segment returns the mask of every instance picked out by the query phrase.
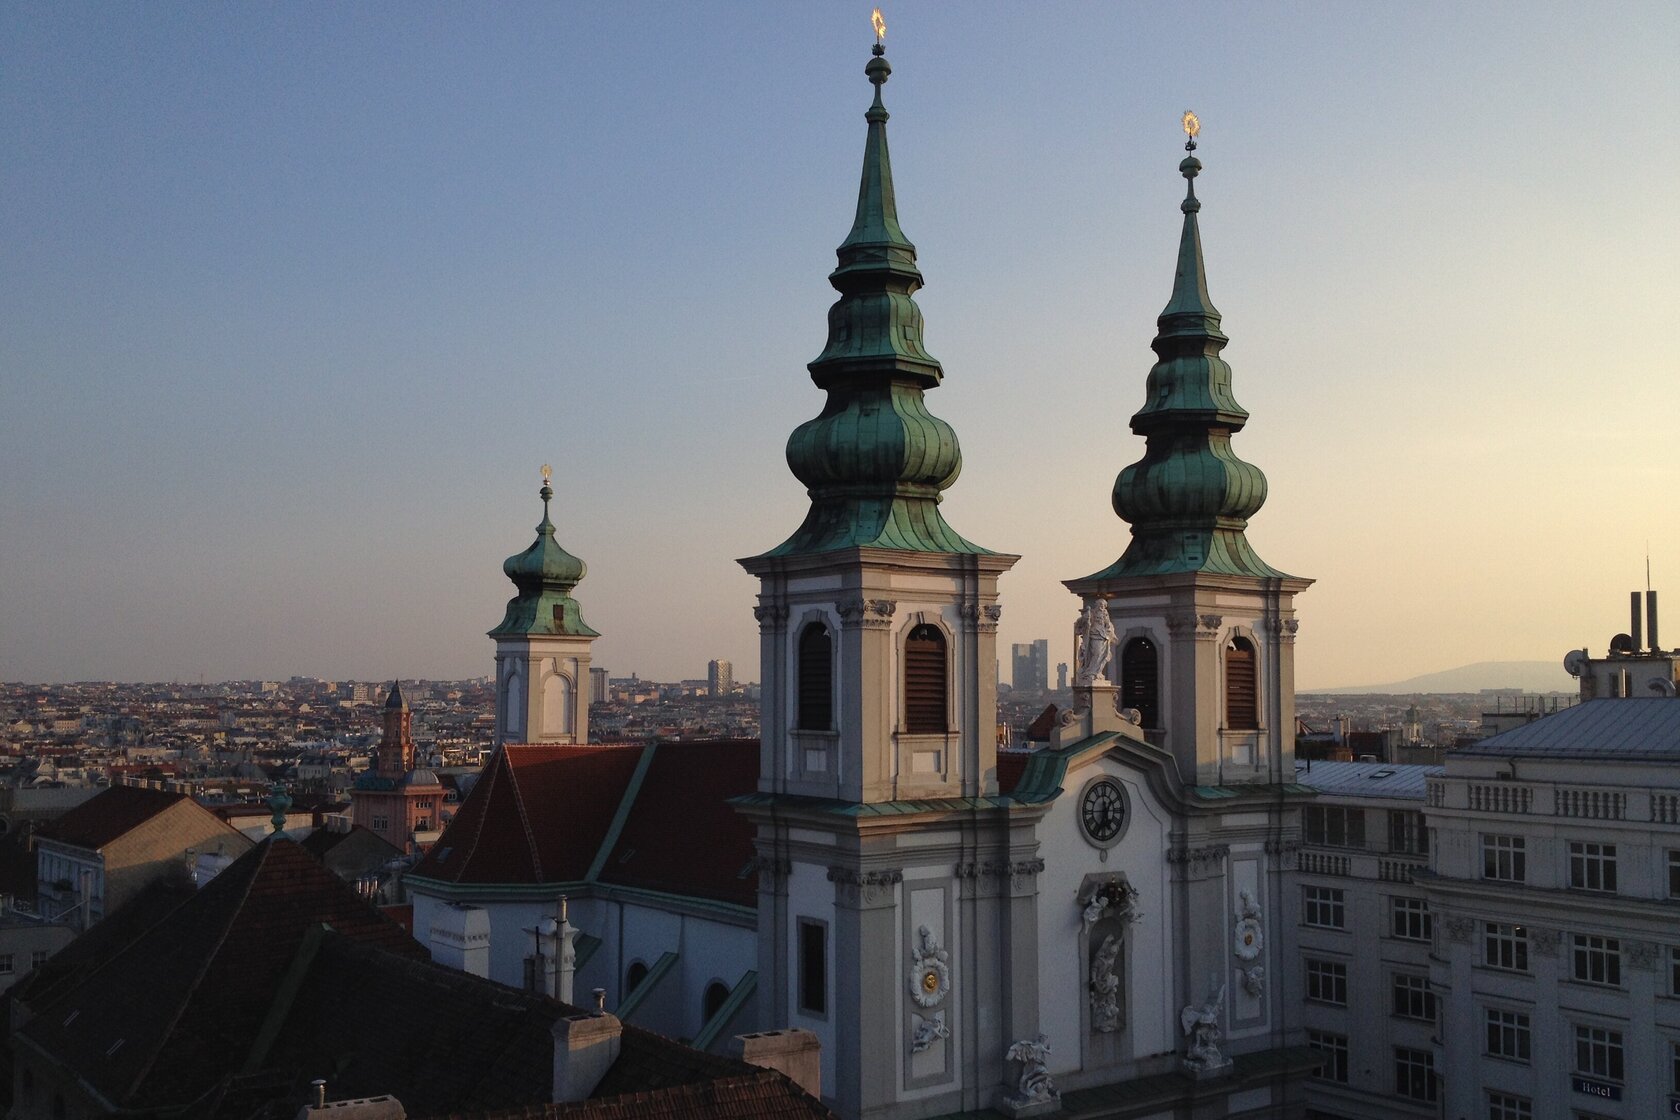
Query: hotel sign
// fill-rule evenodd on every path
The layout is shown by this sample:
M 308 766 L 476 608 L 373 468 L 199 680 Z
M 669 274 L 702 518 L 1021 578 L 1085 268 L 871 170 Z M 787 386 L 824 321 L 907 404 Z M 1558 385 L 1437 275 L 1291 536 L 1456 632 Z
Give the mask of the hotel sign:
M 1573 1078 L 1572 1087 L 1575 1092 L 1594 1096 L 1605 1100 L 1618 1101 L 1622 1099 L 1622 1090 L 1620 1086 L 1577 1076 Z

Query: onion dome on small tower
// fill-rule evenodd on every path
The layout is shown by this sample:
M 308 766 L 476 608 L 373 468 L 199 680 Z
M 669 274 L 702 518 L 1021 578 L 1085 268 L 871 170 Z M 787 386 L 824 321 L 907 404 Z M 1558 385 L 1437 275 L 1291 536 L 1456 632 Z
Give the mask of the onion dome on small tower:
M 838 265 L 828 278 L 841 297 L 830 307 L 825 350 L 807 366 L 814 384 L 828 393 L 823 413 L 794 430 L 785 452 L 791 472 L 807 487 L 812 506 L 798 531 L 766 556 L 817 554 L 858 546 L 925 552 L 987 554 L 986 550 L 963 539 L 946 524 L 938 508 L 942 493 L 960 473 L 961 455 L 954 429 L 927 410 L 923 392 L 941 384 L 942 366 L 924 349 L 922 316 L 912 297 L 922 284 L 914 247 L 899 226 L 889 157 L 882 89 L 892 70 L 878 41 L 864 72 L 876 90 L 866 116 L 868 131 L 854 225 L 837 251 Z
M 569 594 L 586 573 L 586 563 L 569 553 L 558 544 L 549 514 L 549 505 L 554 493 L 550 485 L 550 467 L 543 467 L 544 482 L 539 492 L 543 505 L 543 518 L 536 528 L 538 536 L 527 550 L 506 559 L 503 571 L 519 590 L 516 596 L 509 600 L 503 621 L 488 634 L 493 637 L 520 635 L 561 635 L 591 637 L 599 635 L 583 621 L 578 603 Z
M 1147 440 L 1143 459 L 1120 472 L 1113 489 L 1113 508 L 1132 528 L 1132 540 L 1120 560 L 1086 580 L 1196 572 L 1259 577 L 1283 577 L 1259 558 L 1243 534 L 1249 519 L 1260 509 L 1268 491 L 1260 469 L 1239 459 L 1230 446 L 1230 436 L 1243 428 L 1249 416 L 1232 395 L 1230 366 L 1219 356 L 1229 339 L 1220 331 L 1221 317 L 1208 294 L 1197 215 L 1201 207 L 1193 184 L 1203 165 L 1194 155 L 1199 124 L 1193 112 L 1184 115 L 1187 157 L 1178 166 L 1187 183 L 1176 275 L 1171 299 L 1158 319 L 1158 332 L 1151 346 L 1158 358 L 1148 375 L 1145 404 L 1131 419 L 1132 430 Z

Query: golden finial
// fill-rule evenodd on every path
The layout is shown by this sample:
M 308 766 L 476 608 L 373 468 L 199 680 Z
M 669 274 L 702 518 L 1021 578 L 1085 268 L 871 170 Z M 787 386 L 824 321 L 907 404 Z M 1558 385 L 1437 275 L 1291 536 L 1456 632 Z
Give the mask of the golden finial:
M 541 466 L 541 474 L 545 484 L 550 483 L 552 476 L 552 469 L 550 465 L 546 463 Z
M 878 7 L 873 10 L 871 18 L 871 22 L 877 38 L 878 43 L 883 42 L 886 31 L 886 24 L 881 11 Z
M 1192 110 L 1186 110 L 1182 117 L 1182 128 L 1189 139 L 1193 141 L 1199 135 L 1200 127 L 1200 120 Z

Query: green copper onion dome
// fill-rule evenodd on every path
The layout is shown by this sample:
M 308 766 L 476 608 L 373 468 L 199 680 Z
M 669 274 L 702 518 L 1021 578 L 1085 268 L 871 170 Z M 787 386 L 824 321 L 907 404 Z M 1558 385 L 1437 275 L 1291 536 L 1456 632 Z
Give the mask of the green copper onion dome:
M 582 619 L 579 606 L 569 593 L 585 575 L 586 567 L 583 561 L 565 551 L 555 539 L 555 527 L 549 518 L 549 505 L 554 493 L 546 480 L 539 493 L 543 502 L 543 517 L 537 528 L 537 538 L 529 548 L 507 559 L 503 566 L 504 572 L 517 587 L 518 593 L 508 602 L 504 620 L 488 634 L 493 637 L 520 634 L 598 636 Z
M 855 222 L 837 251 L 838 265 L 828 279 L 841 296 L 830 308 L 827 346 L 808 367 L 814 383 L 829 394 L 823 412 L 794 431 L 787 445 L 788 466 L 808 490 L 812 507 L 797 533 L 766 555 L 781 556 L 826 552 L 851 547 L 874 547 L 927 552 L 988 553 L 954 533 L 938 510 L 941 494 L 960 473 L 961 456 L 955 430 L 927 410 L 923 391 L 939 386 L 942 366 L 923 347 L 922 316 L 912 296 L 923 285 L 914 247 L 899 227 L 886 134 L 888 116 L 880 92 L 892 71 L 878 43 L 865 71 L 876 92 L 866 115 L 868 130 Z
M 1181 209 L 1184 216 L 1173 295 L 1158 319 L 1158 333 L 1151 345 L 1158 359 L 1148 374 L 1145 405 L 1131 418 L 1131 430 L 1147 439 L 1144 458 L 1121 471 L 1113 490 L 1113 509 L 1132 526 L 1132 541 L 1119 561 L 1088 579 L 1190 572 L 1266 577 L 1284 575 L 1263 562 L 1248 543 L 1243 530 L 1267 497 L 1263 472 L 1238 458 L 1230 446 L 1230 435 L 1242 429 L 1248 417 L 1231 392 L 1231 369 L 1219 354 L 1229 341 L 1220 329 L 1221 317 L 1208 294 L 1197 216 L 1201 205 L 1194 192 L 1194 180 L 1203 165 L 1191 154 L 1178 166 L 1188 185 Z M 1192 136 L 1185 148 L 1192 153 L 1197 144 Z

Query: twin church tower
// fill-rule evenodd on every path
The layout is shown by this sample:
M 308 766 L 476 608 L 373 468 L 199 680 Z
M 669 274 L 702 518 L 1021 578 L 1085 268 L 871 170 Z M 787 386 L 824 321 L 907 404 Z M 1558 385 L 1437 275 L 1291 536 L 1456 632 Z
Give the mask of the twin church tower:
M 1254 962 L 1282 964 L 1250 938 L 1233 959 L 1227 937 L 1235 920 L 1256 931 L 1285 922 L 1281 860 L 1292 832 L 1294 595 L 1311 583 L 1269 567 L 1243 532 L 1267 494 L 1263 474 L 1234 454 L 1230 438 L 1244 426 L 1203 264 L 1192 121 L 1176 278 L 1152 345 L 1157 357 L 1130 429 L 1146 439 L 1144 458 L 1119 472 L 1112 503 L 1133 534 L 1118 561 L 1065 585 L 1081 599 L 1085 657 L 1075 704 L 1051 748 L 1001 763 L 995 737 L 998 580 L 1019 558 L 965 540 L 941 516 L 941 495 L 960 474 L 956 432 L 927 406 L 944 373 L 924 343 L 915 248 L 898 223 L 882 91 L 892 71 L 878 44 L 864 71 L 874 87 L 855 219 L 837 254 L 826 346 L 808 368 L 826 403 L 788 439 L 787 464 L 811 497 L 806 519 L 782 544 L 739 562 L 760 581 L 762 725 L 758 791 L 733 803 L 757 828 L 757 1017 L 762 1028 L 801 1026 L 821 1038 L 824 1093 L 844 1115 L 918 1115 L 1011 1102 L 1023 1115 L 1054 1102 L 1025 1076 L 1033 1045 L 1057 1048 L 1041 1065 L 1069 1089 L 1184 1067 L 1220 1073 L 1220 1052 L 1180 1053 L 1208 1039 L 1177 1022 L 1195 1010 L 1236 1053 L 1282 1047 L 1282 1014 Z M 498 743 L 587 743 L 590 630 L 571 594 L 585 567 L 556 543 L 546 477 L 537 542 L 505 565 L 519 591 L 496 630 Z

